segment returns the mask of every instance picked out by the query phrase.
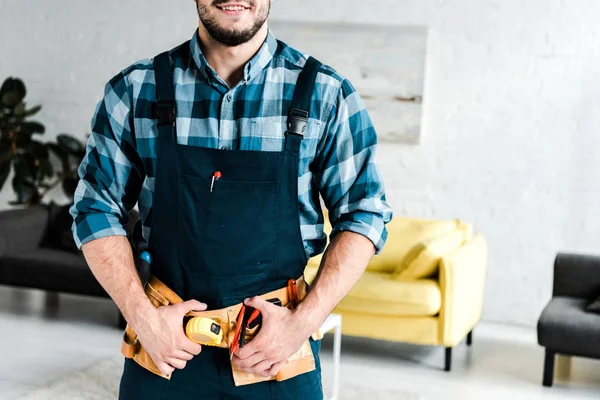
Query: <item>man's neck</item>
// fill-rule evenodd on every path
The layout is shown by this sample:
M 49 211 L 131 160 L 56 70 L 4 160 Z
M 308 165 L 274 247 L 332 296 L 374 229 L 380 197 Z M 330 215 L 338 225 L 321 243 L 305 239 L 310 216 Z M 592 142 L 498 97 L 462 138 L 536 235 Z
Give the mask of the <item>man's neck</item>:
M 244 78 L 244 67 L 251 58 L 257 53 L 267 37 L 268 30 L 266 22 L 256 35 L 249 41 L 241 45 L 234 47 L 229 47 L 217 42 L 209 36 L 204 27 L 200 23 L 199 32 L 200 46 L 203 54 L 208 63 L 227 84 L 232 87 Z

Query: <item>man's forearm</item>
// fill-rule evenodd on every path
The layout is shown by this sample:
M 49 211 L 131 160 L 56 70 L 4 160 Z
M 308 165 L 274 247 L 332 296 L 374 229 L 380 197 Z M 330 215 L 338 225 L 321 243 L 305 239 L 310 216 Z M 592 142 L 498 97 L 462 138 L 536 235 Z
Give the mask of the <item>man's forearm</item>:
M 302 322 L 301 327 L 307 330 L 306 334 L 309 335 L 316 331 L 331 312 L 356 284 L 364 272 L 370 260 L 375 253 L 375 248 L 370 240 L 362 235 L 351 232 L 345 231 L 334 235 L 323 257 L 319 271 L 311 287 L 310 292 L 301 303 L 295 313 Z
M 81 247 L 86 260 L 92 272 L 98 281 L 114 301 L 127 321 L 134 326 L 137 325 L 138 320 L 152 312 L 155 308 L 145 294 L 134 263 L 131 247 L 125 236 L 109 236 L 90 241 Z

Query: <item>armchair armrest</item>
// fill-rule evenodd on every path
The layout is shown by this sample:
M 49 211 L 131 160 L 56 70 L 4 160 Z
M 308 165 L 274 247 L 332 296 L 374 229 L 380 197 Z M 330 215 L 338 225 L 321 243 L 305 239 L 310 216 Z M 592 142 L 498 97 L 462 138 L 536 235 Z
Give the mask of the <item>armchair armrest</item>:
M 562 296 L 585 298 L 597 296 L 600 292 L 600 256 L 565 253 L 558 253 L 555 259 L 554 265 L 553 288 L 553 297 Z
M 23 209 L 5 210 L 0 212 L 0 257 L 10 252 L 23 251 L 27 251 L 37 248 L 46 230 L 48 219 L 48 212 L 46 207 L 42 205 L 38 205 Z
M 440 340 L 445 347 L 452 347 L 459 343 L 473 328 L 481 318 L 483 303 L 488 254 L 487 244 L 482 235 L 478 233 L 473 239 L 447 254 L 441 259 L 439 277 L 442 296 L 442 304 L 440 314 Z

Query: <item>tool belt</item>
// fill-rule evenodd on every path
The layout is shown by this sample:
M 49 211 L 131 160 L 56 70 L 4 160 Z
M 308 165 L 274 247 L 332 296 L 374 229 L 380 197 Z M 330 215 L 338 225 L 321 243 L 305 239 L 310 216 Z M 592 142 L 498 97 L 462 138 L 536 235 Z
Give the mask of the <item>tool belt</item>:
M 282 381 L 316 369 L 314 356 L 308 338 L 299 350 L 287 360 L 285 364 L 275 376 L 265 377 L 241 371 L 232 363 L 232 371 L 235 385 L 238 386 L 272 380 Z M 185 317 L 206 317 L 214 319 L 223 329 L 223 339 L 218 347 L 230 349 L 235 335 L 237 317 L 242 307 L 243 302 L 238 304 L 218 310 L 194 311 L 187 313 Z M 166 379 L 171 377 L 162 373 L 140 343 L 136 334 L 128 323 L 124 333 L 121 349 L 121 353 L 127 358 L 133 359 L 139 365 L 157 375 Z M 183 302 L 180 297 L 153 275 L 145 286 L 145 292 L 155 307 L 166 306 Z M 285 287 L 259 296 L 264 299 L 279 298 L 283 307 L 291 307 L 293 303 L 287 288 Z M 303 276 L 296 280 L 297 290 L 297 301 L 301 300 L 306 296 L 307 286 Z M 259 328 L 258 326 L 246 331 L 246 342 L 250 341 L 256 334 Z M 311 336 L 315 340 L 319 340 L 324 336 L 318 331 Z

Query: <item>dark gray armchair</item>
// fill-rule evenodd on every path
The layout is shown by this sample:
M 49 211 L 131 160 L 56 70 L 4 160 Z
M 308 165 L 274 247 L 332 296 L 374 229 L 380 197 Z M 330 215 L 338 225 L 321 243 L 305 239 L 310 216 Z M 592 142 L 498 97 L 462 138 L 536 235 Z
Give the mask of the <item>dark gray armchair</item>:
M 40 205 L 22 209 L 0 211 L 0 284 L 28 288 L 38 289 L 50 292 L 75 294 L 109 298 L 108 294 L 98 282 L 89 268 L 81 251 L 74 252 L 43 245 L 49 226 L 49 215 L 52 205 Z M 133 239 L 139 239 L 134 233 L 140 215 L 135 211 L 131 211 L 127 228 L 133 248 Z M 123 329 L 126 323 L 119 312 L 118 326 Z
M 600 358 L 600 314 L 587 311 L 588 304 L 600 294 L 600 256 L 559 253 L 555 259 L 552 298 L 544 309 L 537 324 L 538 343 L 545 348 L 545 359 L 543 377 L 543 386 L 552 386 L 554 373 L 554 362 L 556 354 L 595 358 Z

